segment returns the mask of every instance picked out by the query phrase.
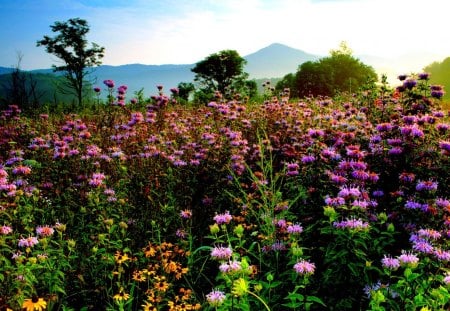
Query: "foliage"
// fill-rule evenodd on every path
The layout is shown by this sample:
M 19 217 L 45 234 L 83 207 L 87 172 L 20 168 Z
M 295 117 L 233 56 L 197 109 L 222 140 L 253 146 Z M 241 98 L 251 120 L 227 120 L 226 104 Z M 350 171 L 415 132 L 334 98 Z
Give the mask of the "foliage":
M 449 57 L 447 58 L 446 58 L 440 62 L 434 62 L 430 64 L 424 68 L 424 71 L 430 74 L 430 79 L 431 83 L 441 85 L 446 89 L 450 89 L 450 74 L 449 76 L 450 68 L 450 57 Z M 444 94 L 444 99 L 447 100 L 449 99 L 448 94 Z
M 312 96 L 327 96 L 332 97 L 343 92 L 351 93 L 357 91 L 362 87 L 368 84 L 374 84 L 377 80 L 377 76 L 373 68 L 364 64 L 358 59 L 352 56 L 351 50 L 347 47 L 345 43 L 341 43 L 340 49 L 330 51 L 330 56 L 322 58 L 316 61 L 309 61 L 300 65 L 294 77 L 292 73 L 287 75 L 277 85 L 277 89 L 290 88 L 292 95 L 300 98 Z
M 53 37 L 45 35 L 43 39 L 37 41 L 37 46 L 44 46 L 47 52 L 56 56 L 64 62 L 62 66 L 52 65 L 55 72 L 62 71 L 67 81 L 61 87 L 62 90 L 68 90 L 77 97 L 80 107 L 82 103 L 85 81 L 86 77 L 88 73 L 87 69 L 101 64 L 101 60 L 104 55 L 104 48 L 95 43 L 89 49 L 86 36 L 90 29 L 87 21 L 79 18 L 73 18 L 63 22 L 55 22 L 51 27 L 51 31 L 58 34 Z
M 196 64 L 191 70 L 195 73 L 195 80 L 200 83 L 202 91 L 207 94 L 211 94 L 218 90 L 222 95 L 233 94 L 233 89 L 237 87 L 238 88 L 244 86 L 244 82 L 249 75 L 243 71 L 246 61 L 235 50 L 224 50 L 217 53 L 212 54 Z
M 208 104 L 194 107 L 180 105 L 177 88 L 166 94 L 162 85 L 150 99 L 138 92 L 133 100 L 125 101 L 127 86 L 105 80 L 108 102 L 80 114 L 53 113 L 36 116 L 22 116 L 19 107 L 10 105 L 0 117 L 0 309 L 45 308 L 49 310 L 418 310 L 446 310 L 450 307 L 449 245 L 450 215 L 449 170 L 450 166 L 449 117 L 441 108 L 442 89 L 438 88 L 423 73 L 416 76 L 402 76 L 398 87 L 391 89 L 384 83 L 378 87 L 369 85 L 354 95 L 341 94 L 333 99 L 323 97 L 292 100 L 288 89 L 277 95 L 270 83 L 265 83 L 267 94 L 263 105 L 245 105 L 239 95 L 227 100 L 220 96 Z

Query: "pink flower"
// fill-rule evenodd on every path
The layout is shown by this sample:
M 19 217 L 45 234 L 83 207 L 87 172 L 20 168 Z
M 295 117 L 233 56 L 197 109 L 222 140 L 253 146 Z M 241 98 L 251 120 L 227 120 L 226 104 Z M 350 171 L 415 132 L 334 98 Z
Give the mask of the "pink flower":
M 206 298 L 209 304 L 213 307 L 217 307 L 223 304 L 224 300 L 226 299 L 226 295 L 221 291 L 217 290 L 212 290 L 208 295 L 207 293 Z
M 49 226 L 38 226 L 36 229 L 36 233 L 41 236 L 43 236 L 45 237 L 53 235 L 54 231 L 54 229 Z
M 192 216 L 192 211 L 187 209 L 186 210 L 182 210 L 180 213 L 180 216 L 184 219 L 190 219 Z
M 227 211 L 223 214 L 216 214 L 213 219 L 218 225 L 223 224 L 227 224 L 232 220 L 232 216 L 230 215 L 229 211 Z
M 13 231 L 11 227 L 9 226 L 4 225 L 0 227 L 0 234 L 5 235 L 6 235 L 12 232 Z
M 37 244 L 39 243 L 39 242 L 37 238 L 38 237 L 34 237 L 30 236 L 27 238 L 21 238 L 18 243 L 18 246 L 21 247 L 32 247 Z
M 296 273 L 303 275 L 309 275 L 314 273 L 315 269 L 315 264 L 304 260 L 302 260 L 298 262 L 293 267 Z
M 220 246 L 218 247 L 214 247 L 211 252 L 211 257 L 218 260 L 225 260 L 229 259 L 232 255 L 232 251 L 231 248 L 227 247 Z
M 385 255 L 383 259 L 381 260 L 382 262 L 382 266 L 387 269 L 391 270 L 395 270 L 399 268 L 400 266 L 400 262 L 398 259 L 390 257 L 389 255 L 389 257 Z

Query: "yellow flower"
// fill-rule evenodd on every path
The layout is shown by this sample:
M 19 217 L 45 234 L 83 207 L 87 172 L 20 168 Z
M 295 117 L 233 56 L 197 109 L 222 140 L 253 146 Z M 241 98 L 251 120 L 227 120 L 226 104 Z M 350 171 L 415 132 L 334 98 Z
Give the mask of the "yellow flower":
M 119 293 L 113 296 L 113 299 L 119 302 L 123 300 L 124 301 L 128 300 L 130 296 L 130 295 L 124 292 L 123 289 L 120 289 Z
M 134 281 L 140 282 L 144 282 L 146 280 L 146 276 L 143 274 L 146 272 L 142 271 L 134 271 L 133 273 L 133 277 L 132 277 Z
M 144 254 L 145 252 L 145 257 L 154 257 L 156 255 L 156 251 L 154 247 L 150 244 L 144 248 L 143 247 Z
M 34 297 L 30 299 L 25 299 L 21 307 L 27 311 L 41 311 L 46 309 L 47 303 L 43 298 L 35 297 Z
M 233 282 L 232 293 L 233 294 L 236 296 L 243 296 L 248 293 L 249 288 L 246 280 L 242 278 L 239 278 Z
M 117 251 L 114 256 L 115 257 L 115 261 L 119 264 L 121 264 L 126 261 L 130 260 L 130 257 L 126 253 L 122 255 L 120 251 Z
M 152 303 L 148 302 L 146 302 L 145 305 L 142 305 L 143 309 L 143 311 L 157 311 L 157 309 Z
M 162 292 L 166 292 L 169 287 L 169 283 L 168 283 L 165 281 L 160 281 L 155 283 L 154 288 L 158 291 Z

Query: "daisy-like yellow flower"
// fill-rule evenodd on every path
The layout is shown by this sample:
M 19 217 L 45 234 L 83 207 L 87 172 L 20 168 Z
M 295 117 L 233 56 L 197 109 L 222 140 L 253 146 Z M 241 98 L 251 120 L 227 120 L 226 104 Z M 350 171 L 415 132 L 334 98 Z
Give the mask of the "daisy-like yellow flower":
M 170 301 L 168 303 L 169 311 L 186 311 L 193 310 L 193 306 L 190 304 L 185 303 L 183 302 L 179 304 L 174 303 L 176 302 Z
M 47 306 L 47 302 L 42 298 L 36 296 L 30 299 L 25 299 L 21 307 L 27 311 L 40 311 L 45 310 Z
M 176 271 L 178 266 L 178 263 L 172 260 L 169 260 L 171 261 L 165 263 L 164 266 L 164 271 L 167 273 L 172 273 Z
M 182 275 L 187 273 L 190 270 L 186 267 L 184 268 L 180 265 L 181 266 L 177 267 L 176 274 L 175 273 L 175 277 L 178 281 L 182 276 Z
M 154 284 L 154 288 L 158 291 L 162 292 L 166 292 L 169 287 L 169 283 L 165 281 L 159 281 Z
M 158 311 L 156 307 L 151 303 L 150 302 L 146 302 L 143 306 L 142 304 L 143 310 L 144 311 Z
M 133 277 L 132 277 L 134 281 L 140 282 L 144 282 L 146 279 L 145 273 L 147 272 L 141 271 L 134 271 L 133 273 Z
M 148 245 L 144 248 L 143 249 L 145 256 L 146 257 L 154 257 L 156 254 L 156 249 L 150 244 Z
M 119 251 L 117 251 L 114 256 L 115 258 L 116 263 L 121 264 L 124 262 L 125 262 L 131 259 L 126 253 L 122 255 L 123 254 Z
M 125 301 L 129 299 L 130 295 L 123 291 L 123 289 L 120 289 L 119 293 L 117 293 L 117 294 L 113 296 L 113 299 L 118 302 L 123 301 Z

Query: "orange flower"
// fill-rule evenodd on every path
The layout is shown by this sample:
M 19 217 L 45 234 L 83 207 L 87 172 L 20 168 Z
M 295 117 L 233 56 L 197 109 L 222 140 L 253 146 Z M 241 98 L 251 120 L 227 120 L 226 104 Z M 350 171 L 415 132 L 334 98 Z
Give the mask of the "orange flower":
M 130 260 L 131 258 L 126 253 L 122 255 L 120 251 L 117 251 L 114 256 L 116 261 L 116 263 L 121 264 L 126 261 Z
M 43 298 L 35 297 L 34 297 L 30 299 L 25 299 L 21 307 L 27 311 L 41 311 L 46 309 L 47 303 Z
M 128 300 L 130 296 L 130 295 L 124 292 L 122 288 L 121 288 L 118 294 L 114 295 L 113 298 L 115 300 L 119 302 L 123 300 L 124 301 Z
M 143 306 L 142 304 L 143 310 L 144 311 L 158 311 L 156 307 L 151 303 L 150 302 L 146 302 Z
M 142 271 L 134 271 L 133 274 L 133 278 L 132 276 L 133 280 L 134 280 L 138 282 L 142 282 L 146 280 L 146 276 L 143 274 L 146 272 Z
M 162 292 L 166 292 L 169 287 L 169 283 L 165 281 L 159 281 L 154 284 L 154 288 L 158 291 Z
M 154 257 L 156 255 L 156 251 L 154 247 L 150 244 L 146 246 L 143 250 L 146 257 Z

